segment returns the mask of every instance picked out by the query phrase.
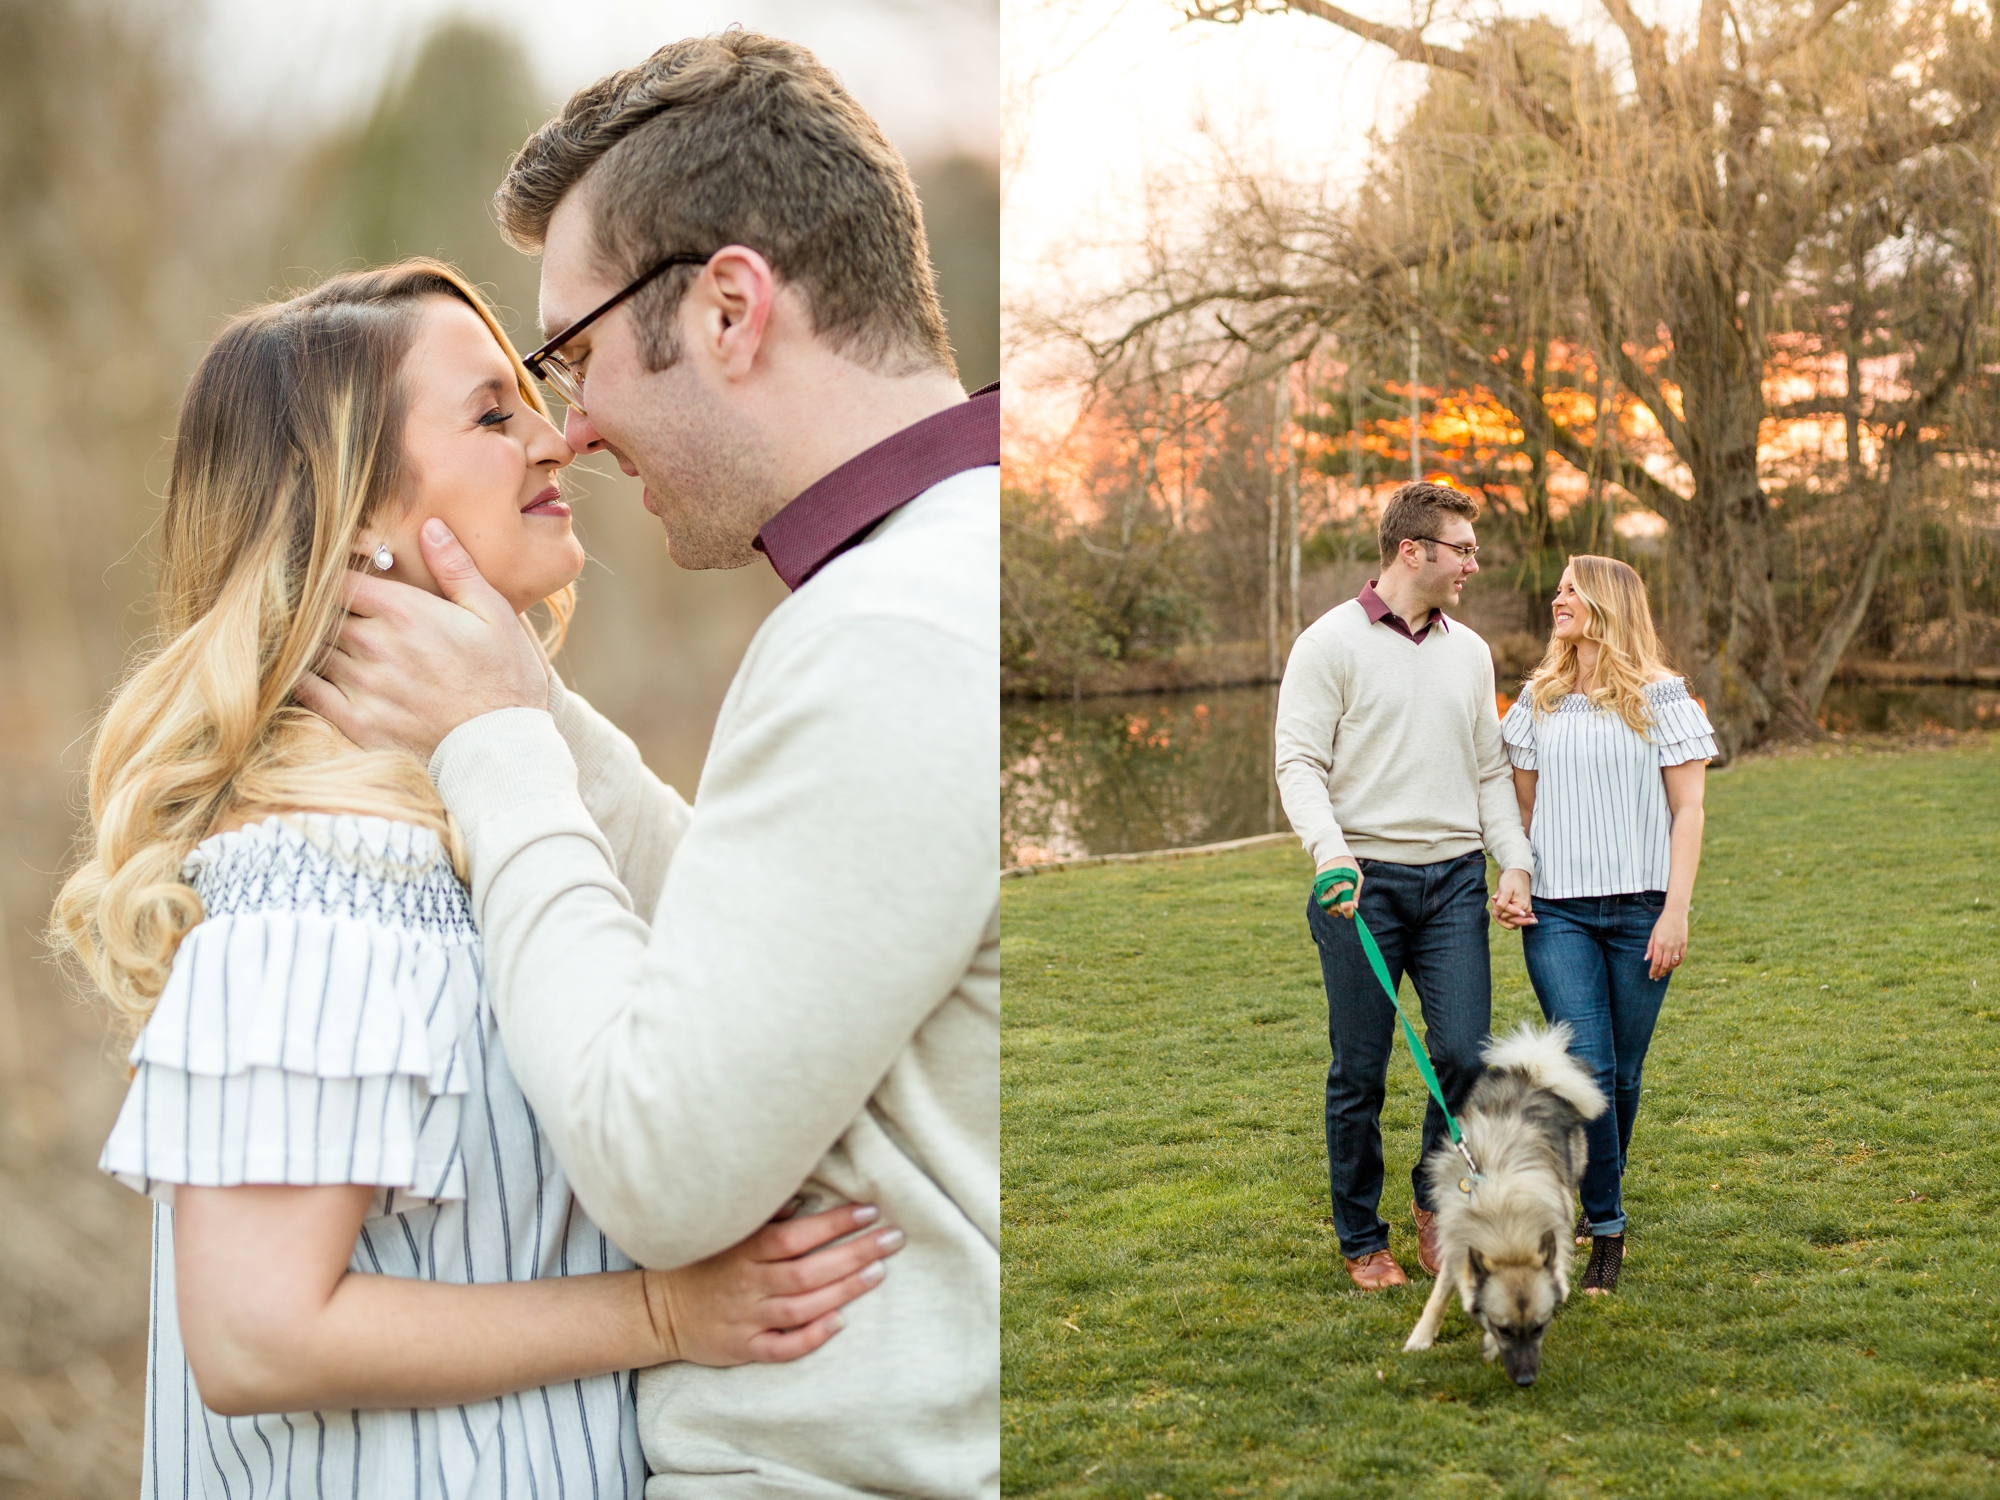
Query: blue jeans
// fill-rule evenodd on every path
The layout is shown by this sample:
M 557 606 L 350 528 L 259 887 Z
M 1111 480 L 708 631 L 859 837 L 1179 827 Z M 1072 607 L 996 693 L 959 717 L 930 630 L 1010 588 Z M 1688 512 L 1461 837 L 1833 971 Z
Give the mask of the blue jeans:
M 1571 1050 L 1611 1103 L 1609 1109 L 1584 1125 L 1588 1159 L 1580 1187 L 1583 1209 L 1593 1234 L 1622 1235 L 1627 1224 L 1619 1191 L 1640 1095 L 1643 1063 L 1671 976 L 1651 980 L 1644 951 L 1665 903 L 1663 891 L 1587 898 L 1534 900 L 1537 923 L 1522 929 L 1525 964 L 1545 1017 L 1551 1022 L 1567 1022 L 1573 1031 Z
M 1477 851 L 1436 865 L 1405 865 L 1363 859 L 1359 907 L 1395 983 L 1408 971 L 1420 1001 L 1426 1044 L 1445 1096 L 1456 1114 L 1481 1071 L 1480 1047 L 1490 1028 L 1491 994 L 1484 854 Z M 1383 1154 L 1379 1123 L 1389 1057 L 1397 1042 L 1395 1012 L 1368 964 L 1352 921 L 1326 913 L 1308 897 L 1307 919 L 1320 956 L 1327 999 L 1331 1061 L 1325 1085 L 1325 1122 L 1333 1216 L 1343 1254 L 1354 1259 L 1388 1247 L 1388 1227 L 1377 1211 L 1383 1182 Z M 1427 1103 L 1420 1153 L 1411 1174 L 1416 1203 L 1431 1208 L 1421 1162 L 1448 1134 L 1443 1114 L 1434 1099 Z

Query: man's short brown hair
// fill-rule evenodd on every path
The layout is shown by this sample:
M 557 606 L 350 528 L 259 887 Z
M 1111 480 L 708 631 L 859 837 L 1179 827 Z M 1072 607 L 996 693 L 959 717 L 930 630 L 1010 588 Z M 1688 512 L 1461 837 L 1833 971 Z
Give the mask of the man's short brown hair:
M 837 79 L 803 47 L 734 27 L 718 35 L 679 41 L 581 90 L 523 145 L 494 198 L 503 233 L 521 250 L 539 251 L 560 201 L 581 182 L 590 194 L 595 258 L 621 285 L 676 252 L 709 253 L 731 243 L 757 249 L 806 302 L 814 331 L 847 357 L 883 373 L 905 374 L 936 366 L 956 374 L 937 294 L 918 200 L 904 161 Z M 643 357 L 650 369 L 663 369 L 679 356 L 674 316 L 699 267 L 671 270 L 634 297 Z
M 1384 509 L 1378 529 L 1378 539 L 1381 561 L 1385 568 L 1397 558 L 1401 542 L 1406 539 L 1436 539 L 1445 515 L 1457 515 L 1470 522 L 1478 516 L 1478 506 L 1471 497 L 1450 487 L 1426 481 L 1411 481 L 1400 486 L 1392 493 Z

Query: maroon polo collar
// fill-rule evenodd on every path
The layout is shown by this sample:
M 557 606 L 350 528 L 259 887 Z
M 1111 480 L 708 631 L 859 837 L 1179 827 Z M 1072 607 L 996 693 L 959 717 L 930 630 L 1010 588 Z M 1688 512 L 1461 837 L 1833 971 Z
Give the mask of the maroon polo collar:
M 969 399 L 915 423 L 857 455 L 815 482 L 766 522 L 754 541 L 789 588 L 796 590 L 836 556 L 858 542 L 873 526 L 916 496 L 962 471 L 999 464 L 1000 426 L 999 382 L 975 391 Z
M 1421 643 L 1434 625 L 1442 632 L 1448 632 L 1449 626 L 1447 618 L 1441 610 L 1433 609 L 1423 627 L 1412 633 L 1406 623 L 1394 613 L 1376 591 L 1376 580 L 1368 580 L 1357 599 L 1372 624 L 1387 623 L 1393 630 L 1414 642 Z

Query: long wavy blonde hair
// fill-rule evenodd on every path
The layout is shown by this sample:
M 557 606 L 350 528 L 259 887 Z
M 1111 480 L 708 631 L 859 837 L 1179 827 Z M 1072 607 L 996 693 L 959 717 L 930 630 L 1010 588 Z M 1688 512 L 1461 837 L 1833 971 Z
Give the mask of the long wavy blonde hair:
M 307 293 L 236 316 L 208 349 L 184 394 L 160 534 L 156 634 L 111 700 L 96 734 L 88 776 L 91 820 L 80 863 L 61 890 L 49 922 L 53 946 L 79 964 L 133 1034 L 143 1026 L 164 986 L 180 940 L 204 915 L 199 897 L 180 877 L 189 852 L 219 824 L 261 814 L 309 811 L 372 813 L 433 829 L 457 858 L 458 838 L 423 766 L 407 753 L 361 751 L 291 695 L 333 640 L 344 614 L 343 574 L 361 564 L 356 536 L 385 509 L 408 503 L 409 472 L 401 443 L 410 398 L 401 376 L 427 298 L 453 297 L 473 308 L 513 363 L 521 400 L 546 416 L 546 406 L 484 298 L 450 265 L 416 258 L 383 268 L 334 276 Z M 575 602 L 571 587 L 548 600 L 556 645 Z
M 1651 725 L 1651 712 L 1643 688 L 1669 671 L 1657 637 L 1644 582 L 1630 566 L 1613 558 L 1577 554 L 1567 560 L 1573 586 L 1591 613 L 1584 637 L 1598 645 L 1592 689 L 1587 696 L 1594 707 L 1616 711 L 1631 728 L 1643 735 Z M 1579 665 L 1576 645 L 1551 635 L 1546 653 L 1522 689 L 1534 713 L 1550 713 L 1563 698 L 1577 691 Z

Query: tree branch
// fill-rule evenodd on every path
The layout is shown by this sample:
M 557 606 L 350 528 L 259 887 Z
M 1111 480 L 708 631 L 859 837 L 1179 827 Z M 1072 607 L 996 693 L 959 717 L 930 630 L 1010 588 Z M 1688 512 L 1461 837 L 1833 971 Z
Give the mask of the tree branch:
M 1545 415 L 1544 425 L 1548 436 L 1548 447 L 1584 474 L 1588 475 L 1594 461 L 1602 464 L 1606 479 L 1622 488 L 1673 524 L 1683 520 L 1689 501 L 1616 448 L 1594 449 L 1577 440 L 1574 435 Z
M 1842 398 L 1835 396 L 1820 396 L 1766 407 L 1765 417 L 1779 421 L 1800 420 L 1818 417 L 1836 417 L 1845 415 L 1845 406 Z
M 1497 364 L 1452 329 L 1433 324 L 1433 331 L 1483 374 L 1480 379 L 1501 394 L 1511 412 L 1527 427 L 1532 427 L 1545 446 L 1587 475 L 1595 464 L 1601 465 L 1607 478 L 1676 525 L 1684 518 L 1689 501 L 1613 446 L 1593 450 L 1550 417 L 1538 394 L 1520 381 L 1511 367 Z
M 1376 24 L 1322 0 L 1232 0 L 1196 0 L 1182 6 L 1186 19 L 1236 25 L 1251 14 L 1297 13 L 1323 20 L 1364 39 L 1387 47 L 1406 61 L 1456 72 L 1470 78 L 1477 77 L 1477 64 L 1469 54 L 1427 42 L 1417 30 Z
M 1663 38 L 1656 28 L 1646 26 L 1631 8 L 1628 0 L 1599 0 L 1626 39 L 1636 78 L 1645 93 L 1656 98 L 1659 94 L 1665 62 Z
M 1784 30 L 1753 50 L 1751 56 L 1752 66 L 1761 69 L 1808 44 L 1824 31 L 1835 17 L 1850 4 L 1852 0 L 1820 0 L 1811 16 L 1796 26 Z
M 1554 143 L 1574 151 L 1576 130 L 1547 102 L 1536 95 L 1517 78 L 1500 77 L 1473 55 L 1425 40 L 1420 31 L 1371 22 L 1324 0 L 1182 0 L 1182 14 L 1189 20 L 1238 25 L 1251 14 L 1297 14 L 1325 21 L 1354 35 L 1388 48 L 1404 61 L 1448 71 L 1476 81 L 1484 75 L 1532 125 L 1536 131 Z
M 1612 359 L 1622 382 L 1627 385 L 1660 425 L 1663 433 L 1674 450 L 1685 458 L 1693 458 L 1692 440 L 1684 421 L 1674 410 L 1657 381 L 1627 352 L 1622 343 L 1612 345 Z
M 1655 418 L 1670 445 L 1685 459 L 1693 458 L 1692 440 L 1682 417 L 1674 411 L 1657 382 L 1625 349 L 1618 320 L 1614 317 L 1607 293 L 1595 276 L 1587 276 L 1585 291 L 1599 326 L 1601 342 L 1609 352 L 1620 379 Z
M 1869 135 L 1845 147 L 1829 152 L 1822 162 L 1821 171 L 1837 182 L 1858 170 L 1898 165 L 1935 147 L 1964 143 L 1978 135 L 1994 116 L 1983 98 L 1953 121 L 1917 129 L 1890 129 Z

